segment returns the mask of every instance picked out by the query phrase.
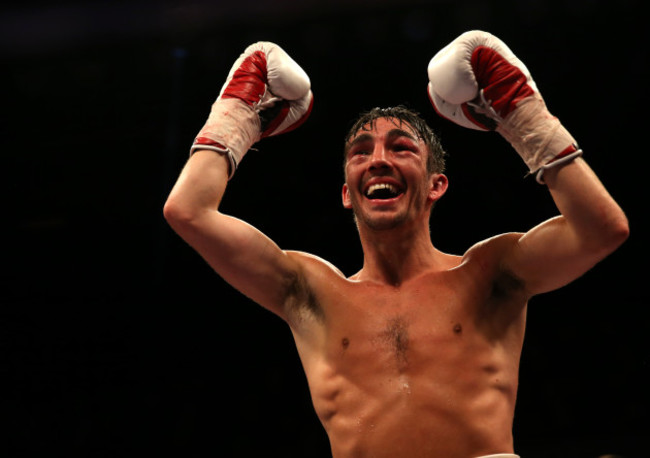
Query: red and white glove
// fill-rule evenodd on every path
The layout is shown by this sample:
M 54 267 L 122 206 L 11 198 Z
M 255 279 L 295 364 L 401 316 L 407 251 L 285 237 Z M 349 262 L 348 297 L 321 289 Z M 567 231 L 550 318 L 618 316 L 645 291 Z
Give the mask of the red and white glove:
M 550 114 L 527 68 L 500 39 L 484 31 L 471 31 L 463 34 L 439 51 L 431 60 L 428 66 L 428 92 L 431 103 L 439 115 L 465 127 L 480 130 L 495 130 L 510 142 L 539 182 L 543 183 L 543 174 L 546 169 L 568 162 L 582 154 L 574 139 L 555 116 Z
M 213 104 L 207 121 L 195 139 L 189 154 L 199 149 L 209 149 L 228 156 L 230 163 L 230 179 L 240 162 L 251 146 L 262 138 L 288 132 L 300 126 L 307 118 L 311 112 L 313 101 L 309 78 L 302 68 L 278 45 L 268 42 L 258 42 L 249 46 L 234 63 L 217 99 Z

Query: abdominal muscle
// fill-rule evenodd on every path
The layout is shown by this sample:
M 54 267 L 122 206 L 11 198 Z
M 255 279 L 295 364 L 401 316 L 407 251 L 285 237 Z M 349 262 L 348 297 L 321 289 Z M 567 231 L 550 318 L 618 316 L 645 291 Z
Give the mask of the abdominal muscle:
M 392 376 L 374 374 L 368 376 L 369 380 L 360 385 L 344 378 L 335 376 L 312 388 L 312 395 L 317 412 L 329 436 L 333 457 L 337 458 L 356 457 L 443 457 L 447 458 L 476 456 L 501 452 L 512 452 L 512 406 L 508 395 L 494 387 L 456 389 L 452 387 L 403 374 Z
M 519 357 L 523 335 L 523 322 L 516 326 L 518 332 L 506 333 L 498 338 L 486 336 L 476 325 L 476 321 L 463 303 L 450 296 L 443 307 L 433 304 L 414 306 L 399 302 L 389 306 L 381 306 L 382 299 L 391 304 L 389 295 L 381 293 L 370 313 L 365 306 L 343 300 L 330 309 L 323 338 L 320 345 L 303 344 L 299 335 L 294 334 L 309 384 L 314 407 L 329 436 L 333 458 L 366 457 L 426 457 L 465 458 L 496 453 L 512 452 L 512 424 L 516 394 Z M 373 296 L 366 290 L 362 296 L 367 299 Z M 356 295 L 345 294 L 348 299 Z

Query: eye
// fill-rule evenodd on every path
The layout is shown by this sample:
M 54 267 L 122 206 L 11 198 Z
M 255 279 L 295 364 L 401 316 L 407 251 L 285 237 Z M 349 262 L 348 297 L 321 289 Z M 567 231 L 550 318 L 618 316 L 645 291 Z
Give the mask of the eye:
M 393 145 L 394 150 L 399 152 L 406 151 L 415 152 L 417 151 L 417 147 L 408 142 L 398 142 Z
M 349 152 L 349 156 L 352 157 L 359 156 L 363 156 L 371 154 L 371 150 L 367 148 L 362 146 L 356 146 L 358 147 L 353 147 Z

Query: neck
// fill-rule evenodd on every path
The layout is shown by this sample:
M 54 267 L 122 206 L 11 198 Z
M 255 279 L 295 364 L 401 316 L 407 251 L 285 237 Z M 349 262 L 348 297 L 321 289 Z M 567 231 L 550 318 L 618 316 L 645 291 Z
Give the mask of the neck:
M 375 230 L 365 227 L 359 227 L 360 238 L 364 254 L 364 261 L 363 268 L 353 278 L 357 280 L 368 280 L 398 286 L 406 281 L 419 275 L 428 270 L 441 267 L 446 256 L 434 247 L 431 241 L 427 223 L 416 227 L 401 226 L 397 228 L 382 230 Z

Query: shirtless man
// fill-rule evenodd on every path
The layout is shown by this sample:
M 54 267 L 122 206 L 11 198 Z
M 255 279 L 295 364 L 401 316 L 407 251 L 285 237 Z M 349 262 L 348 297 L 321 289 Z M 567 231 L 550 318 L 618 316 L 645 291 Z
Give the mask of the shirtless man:
M 441 458 L 514 457 L 512 429 L 527 303 L 532 296 L 561 287 L 577 278 L 617 248 L 629 236 L 626 217 L 585 162 L 574 141 L 557 119 L 550 116 L 527 69 L 500 40 L 484 32 L 474 31 L 461 36 L 433 57 L 429 66 L 429 98 L 439 114 L 465 127 L 499 131 L 514 147 L 540 182 L 547 186 L 561 214 L 524 233 L 507 233 L 479 242 L 460 257 L 438 251 L 430 241 L 429 218 L 433 206 L 447 190 L 442 149 L 432 132 L 416 115 L 402 108 L 372 110 L 355 125 L 345 143 L 345 181 L 342 192 L 343 205 L 354 212 L 364 256 L 362 270 L 348 278 L 326 261 L 302 252 L 284 251 L 253 227 L 218 210 L 226 185 L 246 151 L 262 137 L 285 132 L 299 125 L 311 111 L 312 97 L 308 76 L 282 49 L 268 42 L 252 44 L 237 61 L 192 148 L 192 153 L 166 203 L 164 213 L 171 226 L 231 285 L 289 324 L 309 383 L 313 405 L 328 435 L 333 457 L 437 457 Z

